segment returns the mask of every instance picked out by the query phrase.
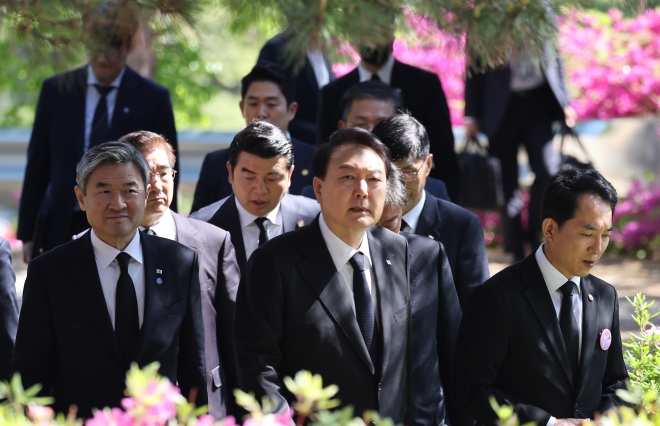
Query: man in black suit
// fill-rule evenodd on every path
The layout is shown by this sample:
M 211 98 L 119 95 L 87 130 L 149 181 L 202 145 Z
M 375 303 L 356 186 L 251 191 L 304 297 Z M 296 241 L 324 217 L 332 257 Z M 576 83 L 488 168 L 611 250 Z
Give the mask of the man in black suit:
M 615 392 L 624 388 L 628 376 L 622 355 L 617 292 L 612 286 L 589 273 L 607 247 L 612 229 L 612 216 L 618 197 L 612 185 L 596 171 L 572 169 L 563 170 L 550 181 L 544 195 L 542 227 L 546 242 L 524 260 L 505 269 L 472 292 L 465 309 L 458 336 L 453 381 L 455 403 L 483 425 L 498 425 L 498 419 L 489 402 L 493 396 L 498 403 L 512 406 L 520 424 L 534 422 L 538 425 L 568 426 L 578 424 L 623 403 Z
M 186 218 L 170 210 L 174 187 L 173 182 L 175 174 L 174 166 L 176 158 L 171 147 L 163 137 L 152 132 L 140 131 L 123 136 L 120 141 L 130 143 L 146 158 L 151 170 L 151 188 L 147 201 L 144 218 L 141 223 L 141 229 L 151 234 L 176 241 L 196 251 L 199 259 L 199 281 L 201 288 L 201 302 L 204 325 L 207 391 L 209 404 L 209 413 L 219 420 L 233 413 L 233 390 L 237 388 L 233 343 L 233 319 L 235 298 L 240 278 L 240 270 L 237 263 L 234 247 L 228 232 L 215 226 L 198 220 Z
M 445 182 L 451 198 L 457 201 L 460 187 L 460 172 L 454 147 L 454 139 L 448 105 L 439 79 L 437 75 L 395 60 L 392 54 L 393 39 L 388 43 L 373 49 L 365 48 L 358 48 L 362 60 L 354 70 L 324 87 L 321 91 L 319 112 L 317 120 L 318 130 L 318 143 L 325 141 L 337 128 L 337 124 L 341 118 L 340 102 L 345 92 L 355 84 L 369 80 L 381 80 L 400 92 L 403 98 L 403 107 L 427 127 L 431 143 L 431 150 L 435 158 L 435 166 L 431 172 L 432 176 Z
M 475 422 L 468 418 L 450 402 L 450 382 L 456 338 L 461 317 L 461 311 L 446 253 L 442 244 L 425 237 L 404 232 L 400 234 L 408 240 L 410 261 L 410 293 L 412 320 L 412 375 L 413 425 L 471 425 Z M 383 212 L 378 224 L 398 234 L 400 232 L 401 220 L 408 197 L 405 178 L 399 167 L 393 166 L 388 185 Z
M 408 282 L 408 253 L 405 239 L 380 227 L 372 227 L 381 215 L 391 163 L 386 147 L 371 134 L 361 129 L 346 129 L 336 132 L 326 144 L 320 147 L 314 159 L 314 187 L 322 212 L 310 225 L 276 238 L 257 249 L 250 259 L 238 291 L 235 324 L 235 336 L 240 389 L 256 393 L 258 397 L 266 395 L 275 402 L 277 413 L 286 410 L 295 398 L 285 388 L 282 379 L 304 369 L 321 375 L 325 383 L 339 385 L 337 397 L 343 406 L 352 405 L 357 416 L 368 410 L 374 410 L 398 423 L 403 423 L 411 413 L 409 372 L 410 352 L 409 329 L 411 325 Z
M 285 75 L 275 66 L 271 64 L 257 64 L 248 75 L 243 78 L 241 83 L 242 99 L 239 104 L 247 125 L 257 121 L 263 121 L 273 124 L 286 133 L 292 144 L 296 159 L 296 167 L 291 177 L 290 194 L 299 195 L 304 187 L 312 184 L 312 159 L 316 148 L 289 136 L 288 129 L 289 124 L 295 116 L 299 105 L 294 101 L 295 95 L 295 88 L 293 79 Z M 222 199 L 232 194 L 232 185 L 228 178 L 229 149 L 222 149 L 207 154 L 203 162 L 198 182 L 195 191 L 191 213 Z
M 10 243 L 0 236 L 0 380 L 8 380 L 10 376 L 11 365 L 18 322 L 18 305 L 15 287 L 15 274 L 12 265 L 12 257 Z
M 160 363 L 160 374 L 177 384 L 186 397 L 196 388 L 196 405 L 207 405 L 205 370 L 204 337 L 197 253 L 179 243 L 138 232 L 149 193 L 149 166 L 143 156 L 128 143 L 108 142 L 90 149 L 78 164 L 75 192 L 81 209 L 85 211 L 92 229 L 84 235 L 36 258 L 29 265 L 19 322 L 12 371 L 20 373 L 26 388 L 38 383 L 44 385 L 40 394 L 55 397 L 54 410 L 66 413 L 74 403 L 81 417 L 91 417 L 93 408 L 119 406 L 125 390 L 125 374 L 132 362 L 141 367 L 156 361 Z
M 37 106 L 33 129 L 28 149 L 27 164 L 20 203 L 17 236 L 24 244 L 24 259 L 27 263 L 32 257 L 70 240 L 75 235 L 89 227 L 84 212 L 80 211 L 71 188 L 75 186 L 75 168 L 78 161 L 87 150 L 99 144 L 136 130 L 150 130 L 164 135 L 177 152 L 177 138 L 169 92 L 164 88 L 142 77 L 125 65 L 138 22 L 129 7 L 119 7 L 109 3 L 101 9 L 90 10 L 83 16 L 83 28 L 86 42 L 88 65 L 78 69 L 44 80 Z
M 476 215 L 457 205 L 434 197 L 424 189 L 433 161 L 433 155 L 429 150 L 429 138 L 423 125 L 410 115 L 401 114 L 380 122 L 373 131 L 390 149 L 394 161 L 404 174 L 409 192 L 409 196 L 402 220 L 402 230 L 424 236 L 442 242 L 446 251 L 460 303 L 463 308 L 469 292 L 489 278 L 488 262 L 481 223 Z
M 501 213 L 506 250 L 514 254 L 516 261 L 524 258 L 524 242 L 529 240 L 533 252 L 538 247 L 541 230 L 540 211 L 542 194 L 550 178 L 558 169 L 559 159 L 552 149 L 553 121 L 565 122 L 570 127 L 574 126 L 577 116 L 570 104 L 570 98 L 565 84 L 561 54 L 545 48 L 545 68 L 533 64 L 525 52 L 517 54 L 517 60 L 511 60 L 511 65 L 479 72 L 473 69 L 468 70 L 465 87 L 465 117 L 467 137 L 474 137 L 481 131 L 488 136 L 490 153 L 499 159 L 501 163 L 503 188 L 506 204 Z M 535 176 L 531 191 L 528 233 L 524 235 L 520 216 L 523 204 L 518 182 L 518 149 L 521 144 L 525 146 L 531 169 Z
M 289 124 L 289 130 L 293 138 L 300 140 L 309 144 L 315 144 L 317 131 L 316 122 L 320 92 L 321 88 L 336 78 L 329 60 L 319 49 L 310 48 L 307 52 L 301 67 L 297 69 L 298 64 L 291 63 L 286 56 L 285 48 L 288 41 L 288 34 L 284 32 L 272 38 L 264 45 L 259 54 L 257 63 L 268 62 L 279 64 L 290 75 L 295 79 L 296 93 L 295 99 L 298 105 L 298 110 L 294 118 Z
M 304 197 L 287 194 L 294 171 L 294 156 L 292 143 L 279 128 L 263 120 L 249 125 L 235 136 L 228 150 L 228 159 L 226 167 L 233 194 L 194 213 L 189 217 L 207 222 L 229 232 L 234 246 L 239 267 L 243 271 L 247 262 L 254 250 L 270 239 L 310 223 L 319 211 L 318 204 L 314 201 Z

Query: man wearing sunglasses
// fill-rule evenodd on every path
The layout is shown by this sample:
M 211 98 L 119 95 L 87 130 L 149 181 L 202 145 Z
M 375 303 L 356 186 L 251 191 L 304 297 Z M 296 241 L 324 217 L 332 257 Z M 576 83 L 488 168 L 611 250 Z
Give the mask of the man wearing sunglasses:
M 31 258 L 62 244 L 89 227 L 85 214 L 81 211 L 71 190 L 75 185 L 76 164 L 86 151 L 98 145 L 136 130 L 149 130 L 163 135 L 177 152 L 177 137 L 169 94 L 166 89 L 142 77 L 125 65 L 138 24 L 134 11 L 130 7 L 108 2 L 101 6 L 86 10 L 83 15 L 83 34 L 88 62 L 84 67 L 55 76 L 44 81 L 37 105 L 33 129 L 29 144 L 27 164 L 19 210 L 18 237 L 24 244 L 24 259 L 27 263 Z M 176 200 L 174 196 L 173 205 L 175 211 Z M 176 192 L 177 180 L 173 184 Z

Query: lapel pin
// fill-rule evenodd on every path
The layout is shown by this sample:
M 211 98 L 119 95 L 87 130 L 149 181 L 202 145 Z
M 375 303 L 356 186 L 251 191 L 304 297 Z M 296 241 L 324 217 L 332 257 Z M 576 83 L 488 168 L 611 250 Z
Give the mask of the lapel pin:
M 161 285 L 163 283 L 163 279 L 159 277 L 159 278 L 156 279 L 156 283 L 159 285 Z
M 128 114 L 130 111 L 129 107 L 124 107 L 123 112 L 126 114 Z
M 593 295 L 592 294 L 588 294 L 588 299 L 589 301 L 593 301 L 594 299 Z
M 429 238 L 433 240 L 434 240 L 434 237 L 432 235 L 428 235 Z
M 302 169 L 301 174 L 303 176 L 307 176 L 309 173 L 308 169 Z
M 160 269 L 156 269 L 156 273 L 158 274 L 162 274 L 162 270 Z
M 297 223 L 297 227 L 301 228 L 301 226 L 302 228 L 305 224 L 303 220 L 299 220 Z
M 604 351 L 608 350 L 611 344 L 612 340 L 612 335 L 610 330 L 608 329 L 603 329 L 600 334 L 600 346 L 603 351 Z
M 391 266 L 391 261 L 390 260 L 386 260 L 387 265 Z

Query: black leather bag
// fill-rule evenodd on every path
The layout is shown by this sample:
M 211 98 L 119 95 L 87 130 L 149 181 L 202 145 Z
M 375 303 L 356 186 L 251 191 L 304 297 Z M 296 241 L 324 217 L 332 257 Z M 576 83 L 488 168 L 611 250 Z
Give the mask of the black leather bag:
M 590 156 L 577 135 L 572 128 L 564 126 L 561 132 L 562 137 L 560 145 L 561 168 L 569 167 L 573 167 L 581 169 L 595 169 Z M 564 148 L 566 139 L 571 139 L 579 146 L 584 155 L 586 162 L 582 162 L 574 156 L 565 153 Z
M 505 204 L 502 183 L 501 165 L 498 158 L 489 155 L 488 150 L 476 139 L 467 139 L 464 149 L 458 155 L 458 161 L 462 171 L 462 181 L 460 205 L 466 208 L 482 210 L 499 210 Z

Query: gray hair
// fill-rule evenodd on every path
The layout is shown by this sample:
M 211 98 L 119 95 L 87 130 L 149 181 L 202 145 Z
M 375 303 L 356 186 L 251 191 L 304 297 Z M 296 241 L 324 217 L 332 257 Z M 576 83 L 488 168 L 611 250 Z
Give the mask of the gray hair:
M 386 195 L 384 204 L 384 208 L 399 208 L 404 210 L 408 202 L 408 193 L 403 172 L 396 165 L 392 164 L 392 170 L 388 179 Z
M 95 146 L 85 153 L 77 165 L 76 170 L 76 180 L 77 184 L 81 189 L 83 194 L 86 194 L 86 186 L 91 175 L 96 168 L 102 165 L 119 165 L 133 163 L 139 171 L 143 181 L 145 189 L 150 179 L 150 168 L 144 156 L 129 143 L 116 141 L 118 142 L 108 142 Z

